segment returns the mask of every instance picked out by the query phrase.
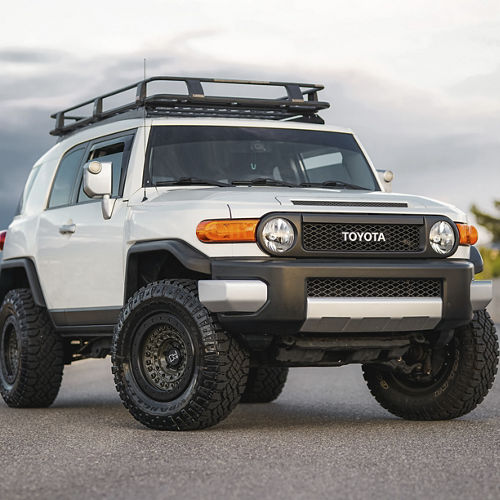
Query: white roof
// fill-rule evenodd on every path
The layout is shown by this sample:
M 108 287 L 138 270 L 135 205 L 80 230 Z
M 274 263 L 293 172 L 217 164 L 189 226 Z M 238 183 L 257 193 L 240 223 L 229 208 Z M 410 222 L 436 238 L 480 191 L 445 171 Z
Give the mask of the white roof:
M 130 119 L 119 120 L 88 127 L 74 132 L 67 137 L 63 137 L 60 142 L 74 142 L 75 144 L 89 140 L 94 138 L 144 126 L 161 125 L 220 126 L 247 127 L 275 128 L 286 129 L 311 130 L 326 131 L 346 133 L 352 133 L 351 129 L 343 127 L 310 123 L 273 120 L 268 120 L 225 118 L 198 117 L 188 118 L 166 117 L 150 117 L 145 120 L 136 118 Z
M 352 133 L 352 130 L 344 127 L 335 126 L 293 121 L 268 120 L 252 119 L 245 120 L 245 119 L 210 117 L 176 118 L 177 117 L 160 117 L 156 118 L 150 118 L 146 120 L 148 125 L 198 125 L 248 127 L 291 129 L 308 130 L 329 131 L 347 133 Z

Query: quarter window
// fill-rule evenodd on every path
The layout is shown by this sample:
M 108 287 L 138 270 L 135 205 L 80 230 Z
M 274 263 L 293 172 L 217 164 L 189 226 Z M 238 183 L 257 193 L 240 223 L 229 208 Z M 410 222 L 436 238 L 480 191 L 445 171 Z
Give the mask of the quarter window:
M 69 205 L 70 204 L 76 180 L 79 173 L 79 168 L 85 151 L 85 147 L 79 147 L 66 153 L 60 163 L 53 185 L 48 207 L 53 208 Z

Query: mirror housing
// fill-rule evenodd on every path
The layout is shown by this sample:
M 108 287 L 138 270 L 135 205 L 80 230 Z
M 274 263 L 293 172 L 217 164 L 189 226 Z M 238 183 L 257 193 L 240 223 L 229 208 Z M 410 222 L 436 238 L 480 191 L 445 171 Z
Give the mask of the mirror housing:
M 86 195 L 92 198 L 102 198 L 102 211 L 104 219 L 110 219 L 114 208 L 115 200 L 111 199 L 112 187 L 112 162 L 100 162 L 95 160 L 84 164 L 83 189 Z
M 112 189 L 112 162 L 106 162 L 92 161 L 84 164 L 84 186 L 83 188 L 86 195 L 92 198 L 97 198 L 106 195 L 110 196 Z
M 387 192 L 392 192 L 392 182 L 394 178 L 394 173 L 390 170 L 377 170 L 378 175 L 380 182 L 382 185 L 384 191 Z

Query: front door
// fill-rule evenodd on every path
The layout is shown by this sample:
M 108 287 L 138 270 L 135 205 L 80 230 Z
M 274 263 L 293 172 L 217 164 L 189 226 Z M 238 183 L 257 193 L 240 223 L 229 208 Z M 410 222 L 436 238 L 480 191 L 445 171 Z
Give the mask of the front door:
M 123 228 L 127 209 L 126 204 L 117 201 L 111 219 L 104 220 L 101 209 L 101 202 L 97 201 L 44 211 L 40 219 L 38 234 L 38 253 L 36 260 L 45 298 L 49 309 L 121 308 L 123 301 L 124 278 L 123 273 Z
M 124 225 L 127 217 L 128 207 L 122 196 L 127 167 L 134 135 L 128 131 L 128 134 L 92 142 L 74 148 L 66 153 L 60 163 L 54 182 L 47 209 L 41 214 L 37 236 L 36 262 L 48 308 L 58 324 L 108 324 L 109 311 L 118 311 L 123 306 L 124 287 Z M 108 220 L 104 220 L 101 209 L 101 200 L 90 200 L 83 191 L 82 180 L 83 164 L 93 159 L 113 162 L 113 190 L 112 197 L 116 199 L 112 217 Z

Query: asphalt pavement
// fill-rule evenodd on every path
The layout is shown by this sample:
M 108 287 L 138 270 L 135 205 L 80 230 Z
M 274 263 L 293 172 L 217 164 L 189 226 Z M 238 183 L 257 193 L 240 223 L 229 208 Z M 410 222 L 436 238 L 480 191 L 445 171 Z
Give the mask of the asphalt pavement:
M 108 360 L 86 360 L 66 368 L 61 391 L 54 405 L 46 410 L 13 410 L 0 403 L 0 500 L 25 499 L 107 498 L 128 499 L 204 499 L 247 498 L 264 499 L 369 498 L 500 499 L 500 382 L 496 383 L 483 404 L 469 415 L 453 421 L 439 422 L 409 422 L 391 416 L 373 400 L 363 382 L 359 366 L 336 368 L 292 369 L 284 392 L 276 402 L 263 405 L 240 405 L 228 419 L 214 428 L 198 432 L 172 433 L 148 430 L 135 421 L 122 406 L 113 385 Z

